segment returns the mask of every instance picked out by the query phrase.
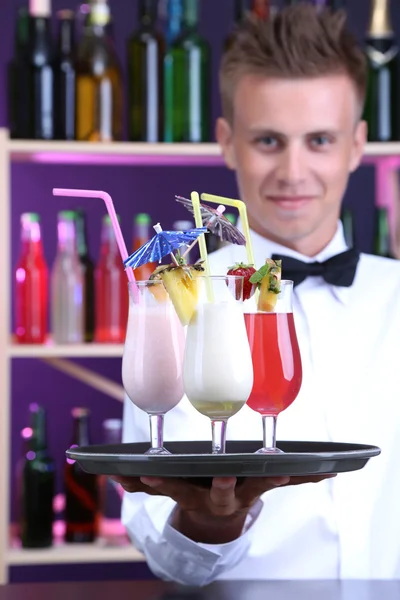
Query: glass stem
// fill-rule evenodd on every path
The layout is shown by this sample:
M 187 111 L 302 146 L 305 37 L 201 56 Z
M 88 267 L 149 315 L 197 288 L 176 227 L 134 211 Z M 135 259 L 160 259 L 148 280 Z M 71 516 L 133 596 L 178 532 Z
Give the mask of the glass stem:
M 267 415 L 262 415 L 263 435 L 263 449 L 274 450 L 276 449 L 276 436 L 277 416 Z
M 158 415 L 149 415 L 150 425 L 151 449 L 161 449 L 163 446 L 163 430 L 164 414 Z
M 212 430 L 212 454 L 220 454 L 225 453 L 226 439 L 226 434 L 227 420 L 211 420 Z

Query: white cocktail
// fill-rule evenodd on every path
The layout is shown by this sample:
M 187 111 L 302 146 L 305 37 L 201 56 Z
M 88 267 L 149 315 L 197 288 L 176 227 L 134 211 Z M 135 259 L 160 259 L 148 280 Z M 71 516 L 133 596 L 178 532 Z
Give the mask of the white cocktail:
M 122 379 L 124 388 L 131 402 L 150 415 L 151 447 L 148 453 L 167 453 L 163 446 L 163 418 L 166 413 L 177 405 L 184 394 L 182 370 L 185 341 L 184 330 L 161 281 L 137 281 L 138 293 L 134 294 L 130 291 L 129 315 L 122 364 Z
M 183 377 L 185 393 L 192 404 L 198 411 L 211 419 L 213 440 L 212 453 L 225 453 L 226 426 L 228 419 L 239 411 L 246 402 L 251 393 L 253 382 L 253 366 L 241 302 L 243 286 L 243 278 L 233 276 L 212 276 L 210 277 L 197 277 L 198 297 L 196 306 L 187 328 L 186 343 L 183 366 Z

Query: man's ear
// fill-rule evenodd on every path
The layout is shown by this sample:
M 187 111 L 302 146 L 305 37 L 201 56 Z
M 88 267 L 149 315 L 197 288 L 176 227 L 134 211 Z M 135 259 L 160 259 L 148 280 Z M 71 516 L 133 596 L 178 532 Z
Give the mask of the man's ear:
M 232 140 L 232 130 L 230 125 L 226 119 L 221 117 L 217 119 L 215 131 L 216 139 L 222 151 L 222 154 L 227 167 L 232 170 L 236 170 L 236 164 L 235 157 Z
M 357 124 L 355 131 L 354 141 L 351 159 L 350 168 L 350 172 L 354 172 L 358 167 L 362 159 L 367 139 L 368 127 L 366 121 L 362 120 Z

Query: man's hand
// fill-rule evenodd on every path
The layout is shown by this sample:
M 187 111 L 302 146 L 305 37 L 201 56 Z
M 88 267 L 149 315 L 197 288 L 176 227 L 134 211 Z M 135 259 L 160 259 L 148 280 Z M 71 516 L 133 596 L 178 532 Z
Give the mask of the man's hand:
M 130 477 L 113 477 L 128 493 L 143 492 L 152 495 L 158 495 L 172 498 L 177 504 L 177 509 L 174 514 L 172 526 L 184 535 L 197 542 L 210 543 L 226 543 L 235 539 L 240 536 L 247 515 L 250 509 L 262 494 L 279 487 L 307 483 L 316 483 L 336 475 L 317 475 L 302 477 L 260 477 L 246 478 L 239 486 L 235 477 L 219 478 L 213 478 L 211 488 L 206 488 L 178 478 Z

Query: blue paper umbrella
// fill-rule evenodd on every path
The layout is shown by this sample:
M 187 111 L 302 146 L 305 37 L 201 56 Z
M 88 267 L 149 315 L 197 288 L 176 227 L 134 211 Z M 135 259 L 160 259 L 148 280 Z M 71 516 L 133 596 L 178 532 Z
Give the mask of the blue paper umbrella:
M 176 250 L 183 246 L 188 246 L 197 240 L 200 235 L 208 232 L 206 227 L 196 228 L 183 231 L 164 231 L 156 224 L 156 235 L 143 245 L 124 261 L 124 267 L 130 267 L 134 269 L 149 262 L 158 262 L 165 256 L 172 253 Z

